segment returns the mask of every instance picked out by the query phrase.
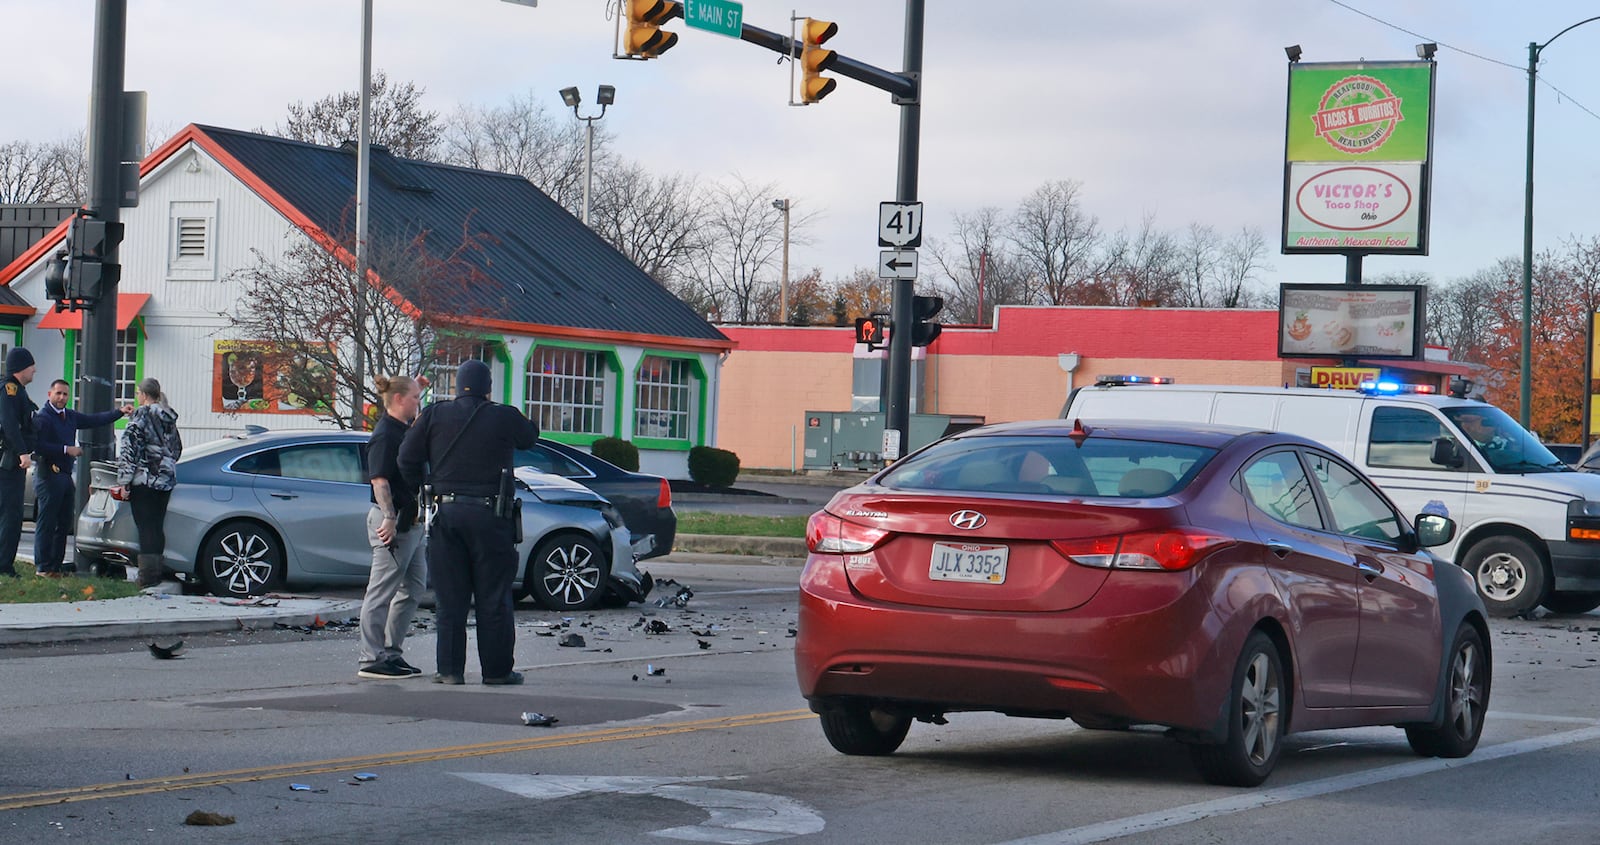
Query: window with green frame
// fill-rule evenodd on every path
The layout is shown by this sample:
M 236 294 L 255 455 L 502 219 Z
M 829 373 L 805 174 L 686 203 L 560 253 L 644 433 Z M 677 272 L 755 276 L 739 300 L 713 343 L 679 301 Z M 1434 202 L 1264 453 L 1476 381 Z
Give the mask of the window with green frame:
M 498 341 L 484 341 L 473 343 L 456 342 L 435 349 L 429 377 L 432 401 L 448 400 L 455 397 L 455 381 L 457 368 L 467 360 L 479 360 L 490 366 L 491 372 L 495 372 L 495 363 L 498 359 L 504 363 L 505 355 L 503 344 Z
M 694 437 L 700 377 L 694 361 L 648 354 L 642 360 L 635 377 L 635 413 L 634 436 L 666 440 L 691 441 Z
M 22 345 L 21 341 L 22 327 L 0 326 L 0 363 L 8 355 L 11 349 Z
M 137 321 L 126 329 L 118 330 L 115 336 L 113 406 L 119 407 L 125 404 L 137 404 L 137 383 L 140 377 L 143 340 L 140 323 Z M 72 350 L 72 365 L 65 379 L 71 383 L 70 393 L 73 404 L 77 404 L 81 396 L 80 381 L 75 375 L 83 372 L 83 347 L 81 331 L 71 329 L 67 332 Z
M 610 356 L 602 351 L 555 346 L 540 346 L 529 357 L 525 377 L 524 412 L 539 424 L 542 431 L 605 436 L 612 433 L 614 414 L 612 406 L 616 374 L 608 360 Z

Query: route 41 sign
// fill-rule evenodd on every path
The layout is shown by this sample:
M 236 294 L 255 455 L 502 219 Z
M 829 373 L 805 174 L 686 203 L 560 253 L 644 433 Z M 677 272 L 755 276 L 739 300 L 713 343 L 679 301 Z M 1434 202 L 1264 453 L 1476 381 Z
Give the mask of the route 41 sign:
M 880 202 L 880 213 L 879 245 L 883 247 L 896 247 L 911 248 L 920 247 L 922 240 L 923 204 L 919 202 L 910 203 Z

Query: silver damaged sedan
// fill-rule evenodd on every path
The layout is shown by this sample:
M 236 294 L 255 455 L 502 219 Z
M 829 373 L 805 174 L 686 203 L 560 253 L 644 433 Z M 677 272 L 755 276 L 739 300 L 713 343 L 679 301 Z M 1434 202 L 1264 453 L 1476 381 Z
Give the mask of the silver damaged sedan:
M 186 582 L 197 583 L 219 596 L 244 597 L 288 585 L 365 584 L 372 559 L 365 528 L 370 489 L 364 479 L 367 432 L 263 432 L 225 438 L 185 449 L 166 520 L 165 567 Z M 637 556 L 650 550 L 635 549 L 619 512 L 605 498 L 568 479 L 523 468 L 515 471 L 522 503 L 523 542 L 518 547 L 517 595 L 552 610 L 571 611 L 643 599 L 654 582 L 636 566 Z M 107 462 L 93 464 L 91 494 L 76 525 L 76 554 L 82 570 L 99 571 L 128 564 L 138 553 L 137 534 L 129 505 L 112 497 L 116 468 Z

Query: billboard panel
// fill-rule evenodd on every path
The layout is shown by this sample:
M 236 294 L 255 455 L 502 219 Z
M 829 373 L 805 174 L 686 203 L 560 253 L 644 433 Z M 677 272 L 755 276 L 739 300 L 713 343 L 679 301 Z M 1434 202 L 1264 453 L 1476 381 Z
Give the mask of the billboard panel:
M 1418 285 L 1366 285 L 1358 286 L 1299 284 L 1280 284 L 1279 357 L 1393 359 L 1421 359 L 1425 348 L 1422 338 L 1425 288 Z

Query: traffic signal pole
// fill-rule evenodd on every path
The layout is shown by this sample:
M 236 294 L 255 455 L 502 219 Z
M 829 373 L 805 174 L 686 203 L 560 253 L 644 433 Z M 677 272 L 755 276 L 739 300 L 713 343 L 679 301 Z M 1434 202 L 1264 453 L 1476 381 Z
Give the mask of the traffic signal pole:
M 892 286 L 891 327 L 885 394 L 886 417 L 885 450 L 895 457 L 905 454 L 909 432 L 911 364 L 914 280 L 896 278 Z M 896 97 L 901 113 L 896 199 L 899 203 L 912 203 L 917 201 L 920 136 L 920 96 Z M 903 75 L 919 88 L 923 56 L 924 0 L 907 0 Z
M 97 0 L 89 136 L 89 213 L 107 224 L 108 233 L 117 231 L 120 214 L 126 24 L 127 0 Z M 114 271 L 102 278 L 100 299 L 84 311 L 81 345 L 83 367 L 78 379 L 77 404 L 81 411 L 92 413 L 109 410 L 113 403 L 117 309 L 117 275 Z M 112 459 L 115 434 L 110 425 L 83 430 L 79 439 L 85 455 L 75 465 L 79 506 L 88 497 L 90 461 Z M 120 265 L 118 236 L 107 234 L 101 265 Z

